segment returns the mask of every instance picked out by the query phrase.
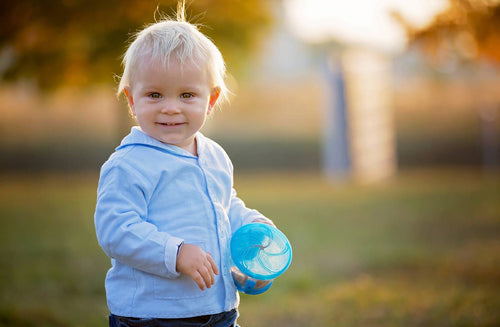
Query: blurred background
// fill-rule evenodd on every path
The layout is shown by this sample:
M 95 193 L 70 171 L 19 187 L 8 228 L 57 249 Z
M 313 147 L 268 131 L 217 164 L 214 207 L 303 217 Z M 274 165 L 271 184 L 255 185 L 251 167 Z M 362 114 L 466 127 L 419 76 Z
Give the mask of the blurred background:
M 224 147 L 234 162 L 237 191 L 250 207 L 255 207 L 274 220 L 292 242 L 294 258 L 291 268 L 263 296 L 242 296 L 240 324 L 252 326 L 500 326 L 500 55 L 500 1 L 496 0 L 217 0 L 188 1 L 187 16 L 218 45 L 227 62 L 231 101 L 215 111 L 202 131 Z M 0 326 L 105 326 L 107 311 L 103 283 L 109 262 L 97 244 L 92 226 L 99 167 L 134 124 L 124 100 L 116 97 L 117 76 L 121 75 L 121 57 L 134 33 L 164 14 L 175 15 L 176 1 L 21 0 L 0 2 L 0 290 Z

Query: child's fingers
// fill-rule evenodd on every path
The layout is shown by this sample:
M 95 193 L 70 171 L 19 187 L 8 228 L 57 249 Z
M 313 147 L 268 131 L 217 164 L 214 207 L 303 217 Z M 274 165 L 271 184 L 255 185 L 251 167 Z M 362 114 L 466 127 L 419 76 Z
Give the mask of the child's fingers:
M 204 285 L 208 288 L 210 288 L 215 282 L 214 278 L 214 274 L 210 265 L 207 261 L 198 269 L 198 273 L 199 273 L 203 280 Z
M 212 284 L 212 274 L 209 269 L 205 263 L 203 263 L 198 269 L 197 271 L 201 276 L 203 280 L 203 284 L 208 288 L 210 288 Z
M 217 266 L 210 253 L 208 253 L 209 257 L 208 255 L 208 260 L 214 273 L 214 274 L 219 275 L 219 271 Z
M 213 284 L 214 286 L 215 282 L 214 273 L 211 266 L 209 262 L 207 261 L 205 264 L 206 270 L 207 268 L 208 276 L 208 280 L 206 280 L 207 283 L 206 285 L 209 289 Z
M 205 290 L 205 281 L 201 273 L 197 271 L 192 275 L 191 276 L 191 277 L 195 282 L 201 290 Z
M 201 290 L 205 290 L 215 284 L 215 274 L 219 274 L 218 269 L 210 253 L 205 252 L 196 245 L 184 243 L 179 251 L 176 268 L 179 272 L 184 273 L 191 277 Z

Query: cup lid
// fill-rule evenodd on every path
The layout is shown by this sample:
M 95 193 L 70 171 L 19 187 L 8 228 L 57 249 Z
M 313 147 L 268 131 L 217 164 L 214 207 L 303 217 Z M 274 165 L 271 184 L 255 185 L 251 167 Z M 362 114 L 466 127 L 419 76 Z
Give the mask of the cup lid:
M 230 245 L 231 257 L 236 267 L 245 274 L 255 279 L 264 280 L 274 279 L 280 275 L 289 267 L 292 257 L 292 251 L 290 243 L 284 234 L 276 228 L 267 224 L 257 223 L 251 223 L 241 227 L 233 234 Z

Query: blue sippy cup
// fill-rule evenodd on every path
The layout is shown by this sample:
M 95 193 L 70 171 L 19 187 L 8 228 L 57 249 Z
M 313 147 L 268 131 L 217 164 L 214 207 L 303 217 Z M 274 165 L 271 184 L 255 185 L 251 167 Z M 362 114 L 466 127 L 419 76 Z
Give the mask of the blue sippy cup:
M 289 267 L 292 257 L 292 250 L 289 242 L 285 235 L 275 227 L 261 223 L 252 223 L 243 226 L 235 231 L 230 242 L 230 248 L 232 263 L 231 272 L 235 285 L 240 292 L 253 295 L 260 294 L 268 290 L 271 286 L 275 278 L 279 276 Z

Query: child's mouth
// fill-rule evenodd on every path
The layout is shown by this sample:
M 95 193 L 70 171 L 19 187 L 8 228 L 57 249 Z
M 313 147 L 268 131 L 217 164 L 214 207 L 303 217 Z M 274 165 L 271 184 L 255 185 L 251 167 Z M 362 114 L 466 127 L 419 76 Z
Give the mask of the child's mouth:
M 166 122 L 168 123 L 157 123 L 163 126 L 177 126 L 185 124 L 183 123 L 172 123 Z

